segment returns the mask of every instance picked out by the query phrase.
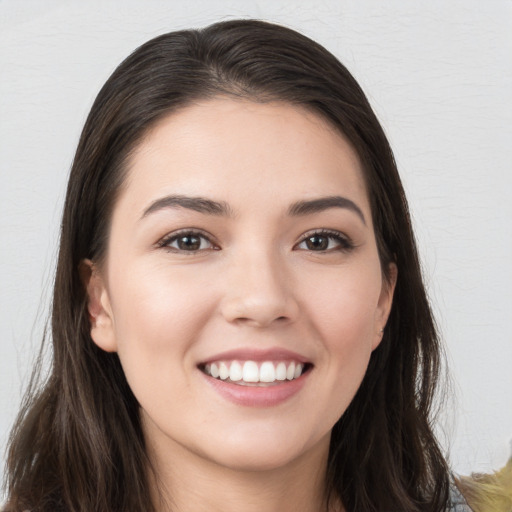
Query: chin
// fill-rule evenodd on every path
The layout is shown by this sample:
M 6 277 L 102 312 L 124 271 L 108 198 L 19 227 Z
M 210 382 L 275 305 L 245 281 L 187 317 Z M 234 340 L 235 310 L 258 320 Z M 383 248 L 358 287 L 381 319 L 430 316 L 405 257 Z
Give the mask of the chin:
M 315 442 L 311 440 L 305 442 L 296 435 L 291 437 L 287 432 L 280 435 L 267 431 L 257 436 L 231 438 L 216 446 L 212 445 L 213 450 L 206 456 L 219 465 L 238 471 L 250 472 L 271 471 L 299 463 L 302 458 L 316 451 L 326 457 L 328 452 L 330 433 Z
M 243 472 L 257 472 L 272 471 L 289 466 L 300 457 L 300 454 L 288 452 L 286 453 L 271 453 L 265 450 L 245 450 L 232 453 L 224 453 L 220 458 L 217 453 L 214 461 L 220 466 L 236 471 Z

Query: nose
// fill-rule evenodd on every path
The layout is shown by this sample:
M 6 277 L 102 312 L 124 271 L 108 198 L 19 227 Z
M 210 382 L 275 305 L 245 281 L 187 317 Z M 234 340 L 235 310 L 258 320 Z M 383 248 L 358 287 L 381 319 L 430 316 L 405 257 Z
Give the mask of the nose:
M 221 305 L 221 313 L 228 322 L 256 327 L 267 327 L 273 324 L 284 324 L 292 322 L 298 317 L 299 307 L 294 294 L 293 282 L 289 273 L 276 255 L 249 255 L 245 254 L 236 261 L 231 262 L 229 271 L 225 281 L 225 293 Z

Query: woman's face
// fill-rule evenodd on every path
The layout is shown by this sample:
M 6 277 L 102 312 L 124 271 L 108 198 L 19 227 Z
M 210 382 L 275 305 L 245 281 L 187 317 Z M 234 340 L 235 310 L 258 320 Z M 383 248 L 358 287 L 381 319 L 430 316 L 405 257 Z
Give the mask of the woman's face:
M 236 469 L 278 468 L 306 456 L 326 452 L 331 429 L 349 405 L 364 376 L 371 353 L 379 343 L 392 301 L 393 284 L 384 282 L 376 246 L 371 213 L 359 160 L 345 139 L 318 116 L 285 103 L 260 103 L 222 98 L 199 102 L 167 117 L 150 131 L 131 158 L 126 182 L 114 209 L 106 262 L 102 268 L 94 270 L 88 284 L 93 341 L 105 350 L 117 352 L 129 383 L 140 405 L 145 435 L 159 453 L 184 454 Z

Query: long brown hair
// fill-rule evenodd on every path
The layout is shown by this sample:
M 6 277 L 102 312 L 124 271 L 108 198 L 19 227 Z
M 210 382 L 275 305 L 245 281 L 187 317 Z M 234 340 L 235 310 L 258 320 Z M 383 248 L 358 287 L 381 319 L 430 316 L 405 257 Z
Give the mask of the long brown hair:
M 373 352 L 365 378 L 352 403 L 333 429 L 328 464 L 327 496 L 341 499 L 347 511 L 443 511 L 448 499 L 448 469 L 430 425 L 441 360 L 441 348 L 422 280 L 406 199 L 388 141 L 361 88 L 344 66 L 322 46 L 290 29 L 260 21 L 240 20 L 219 23 L 200 30 L 181 31 L 159 36 L 140 47 L 117 68 L 97 96 L 82 132 L 70 175 L 63 216 L 51 322 L 52 361 L 48 379 L 30 389 L 11 435 L 7 466 L 8 512 L 20 510 L 90 512 L 154 510 L 148 488 L 149 468 L 139 416 L 139 407 L 126 381 L 117 355 L 101 351 L 91 340 L 85 293 L 77 268 L 84 257 L 100 263 L 104 256 L 112 211 L 123 184 L 127 158 L 150 127 L 160 118 L 201 98 L 227 94 L 259 101 L 283 101 L 307 108 L 329 121 L 354 147 L 363 165 L 381 263 L 385 274 L 393 260 L 399 269 L 393 307 L 379 348 Z

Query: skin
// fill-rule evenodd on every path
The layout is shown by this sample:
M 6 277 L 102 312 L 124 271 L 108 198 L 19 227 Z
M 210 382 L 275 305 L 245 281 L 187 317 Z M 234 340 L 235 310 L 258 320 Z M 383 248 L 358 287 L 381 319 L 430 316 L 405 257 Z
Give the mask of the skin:
M 104 350 L 118 353 L 129 383 L 140 404 L 144 432 L 163 496 L 168 488 L 177 510 L 270 511 L 286 510 L 319 512 L 323 498 L 325 471 L 331 429 L 349 405 L 362 380 L 372 351 L 377 347 L 391 307 L 396 269 L 391 267 L 392 282 L 384 281 L 377 251 L 369 204 L 359 160 L 348 142 L 324 120 L 300 108 L 283 103 L 258 103 L 217 97 L 197 103 L 161 120 L 146 136 L 131 158 L 127 179 L 113 213 L 106 261 L 101 268 L 84 261 L 93 341 Z M 273 407 L 253 407 L 232 403 L 210 387 L 197 365 L 226 350 L 255 347 L 292 349 L 313 364 L 299 393 Z M 204 197 L 226 205 L 230 215 L 214 215 L 179 207 L 148 208 L 161 198 L 175 194 Z M 353 202 L 363 215 L 348 207 L 333 207 L 302 215 L 289 215 L 290 204 L 324 197 L 340 196 Z M 204 234 L 198 250 L 184 250 L 172 233 L 192 228 Z M 326 228 L 342 236 L 321 235 L 314 247 L 304 239 Z

